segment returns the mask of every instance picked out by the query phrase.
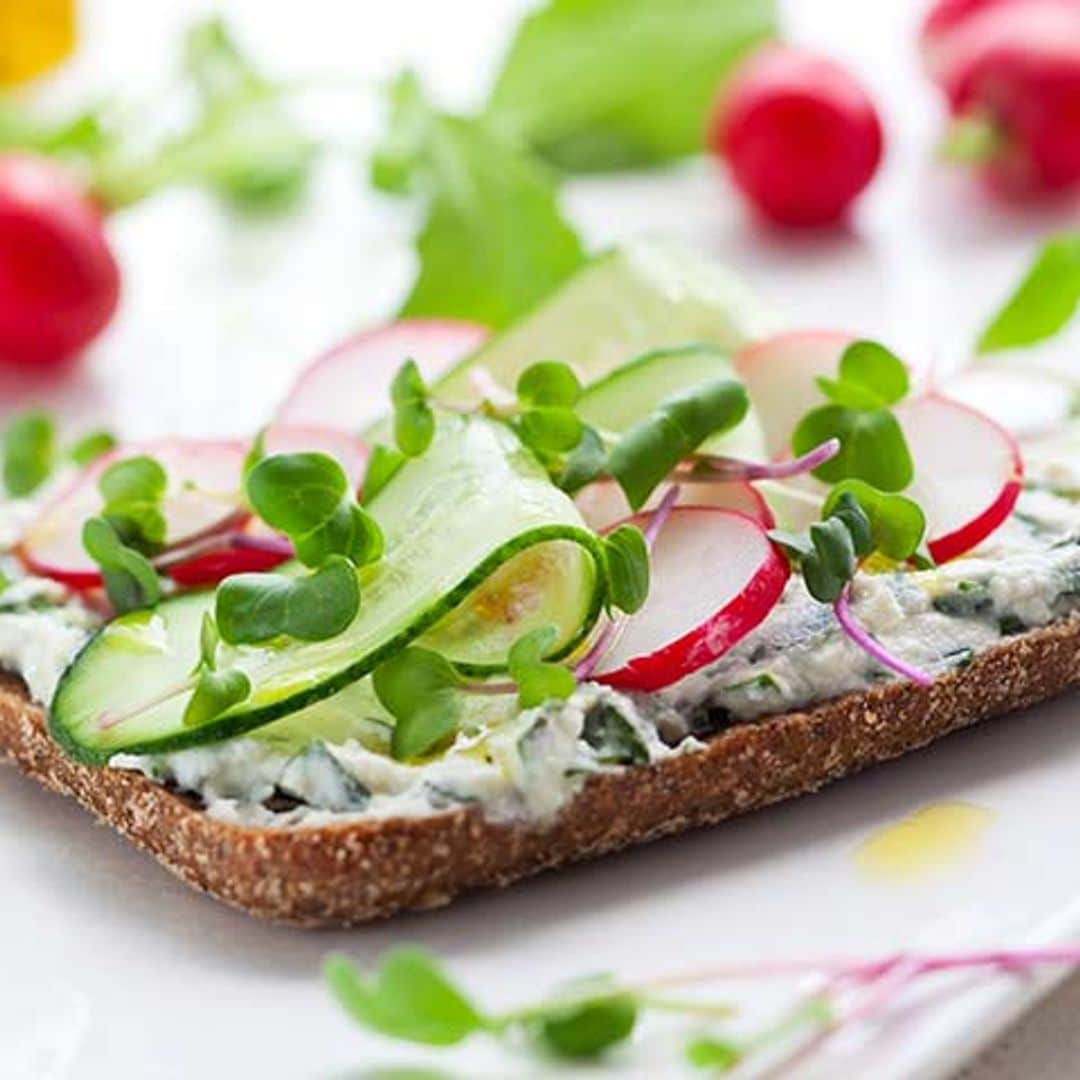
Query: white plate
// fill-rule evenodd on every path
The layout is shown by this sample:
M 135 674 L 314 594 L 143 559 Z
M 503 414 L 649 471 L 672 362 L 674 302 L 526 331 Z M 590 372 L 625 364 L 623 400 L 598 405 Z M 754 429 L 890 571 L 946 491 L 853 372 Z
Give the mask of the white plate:
M 439 951 L 484 1003 L 521 1002 L 566 976 L 609 969 L 632 978 L 732 961 L 1073 939 L 1080 934 L 1080 864 L 1072 855 L 1073 823 L 1080 814 L 1080 733 L 1071 699 L 981 727 L 827 791 L 736 822 L 458 903 L 449 909 L 344 934 L 308 934 L 258 924 L 193 893 L 74 807 L 5 770 L 0 775 L 0 958 L 0 1074 L 83 1078 L 225 1076 L 353 1078 L 378 1065 L 426 1058 L 359 1033 L 338 1013 L 317 978 L 321 956 L 339 948 L 367 963 L 393 942 L 418 942 Z M 265 227 L 229 225 L 195 196 L 175 194 L 116 221 L 128 288 L 123 315 L 78 380 L 48 398 L 74 414 L 109 414 L 130 434 L 239 432 L 257 425 L 299 363 L 349 329 L 386 312 L 408 277 L 408 220 L 377 201 L 358 198 L 351 162 L 331 170 L 306 216 Z M 885 104 L 892 139 L 890 163 L 850 234 L 794 240 L 754 233 L 710 168 L 699 164 L 666 176 L 576 184 L 568 201 L 597 245 L 642 231 L 678 235 L 736 265 L 793 324 L 841 326 L 880 336 L 922 359 L 955 355 L 999 297 L 1037 237 L 1054 224 L 980 209 L 972 192 L 922 167 L 935 123 L 929 96 L 897 42 L 908 40 L 909 4 L 806 0 L 789 6 L 796 33 L 853 59 Z M 409 55 L 451 92 L 475 85 L 477 66 L 513 13 L 497 0 L 450 5 L 411 0 L 380 7 L 377 22 L 348 0 L 308 0 L 300 27 L 293 6 L 246 0 L 232 5 L 260 45 L 301 71 L 321 56 L 326 67 L 377 73 Z M 867 1045 L 838 1044 L 820 1068 L 830 1078 L 944 1076 L 1048 984 L 996 975 L 934 999 Z M 923 805 L 958 799 L 987 809 L 990 821 L 976 845 L 940 870 L 897 884 L 863 874 L 852 855 L 864 840 Z M 88 5 L 95 48 L 83 60 L 84 77 L 125 64 L 153 79 L 170 36 L 166 5 L 102 0 Z M 674 1075 L 679 1026 L 645 1027 L 636 1047 L 612 1065 L 623 1075 Z M 543 1075 L 548 1068 L 477 1045 L 445 1059 L 461 1076 Z

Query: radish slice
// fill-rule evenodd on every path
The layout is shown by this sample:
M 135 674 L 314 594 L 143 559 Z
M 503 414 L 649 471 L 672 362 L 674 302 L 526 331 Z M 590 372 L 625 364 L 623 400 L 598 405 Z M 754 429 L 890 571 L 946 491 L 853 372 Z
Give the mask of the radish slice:
M 343 430 L 318 426 L 294 426 L 272 425 L 264 433 L 264 446 L 267 454 L 279 454 L 316 451 L 323 453 L 335 459 L 344 469 L 352 489 L 356 490 L 363 478 L 369 454 L 367 446 L 358 438 Z
M 316 359 L 303 370 L 277 412 L 275 421 L 286 426 L 327 427 L 358 433 L 389 412 L 389 387 L 394 375 L 405 360 L 414 359 L 426 380 L 438 376 L 479 347 L 489 337 L 487 328 L 467 322 L 433 319 L 407 319 L 355 335 Z
M 903 403 L 895 409 L 914 461 L 915 477 L 904 494 L 918 502 L 927 516 L 928 549 L 936 562 L 944 562 L 967 552 L 996 530 L 1010 516 L 1021 490 L 1022 462 L 1017 444 L 1005 430 L 987 416 L 970 407 L 933 393 Z
M 215 584 L 234 574 L 270 570 L 291 558 L 293 553 L 289 542 L 272 531 L 258 519 L 252 518 L 243 529 L 207 538 L 192 545 L 186 553 L 183 549 L 154 561 L 166 574 L 181 586 L 190 587 Z
M 1017 370 L 985 363 L 960 372 L 948 379 L 942 389 L 952 399 L 980 411 L 1014 435 L 1020 437 L 1038 435 L 1051 431 L 1068 420 L 1075 397 L 1075 387 L 1062 378 L 1050 373 L 1029 369 Z
M 170 481 L 163 508 L 167 526 L 167 541 L 170 546 L 187 543 L 235 524 L 242 525 L 249 515 L 238 498 L 246 449 L 241 442 L 172 440 L 126 446 L 110 452 L 84 469 L 66 489 L 47 505 L 26 531 L 17 550 L 30 572 L 46 576 L 78 589 L 92 588 L 102 584 L 98 568 L 82 546 L 82 529 L 86 520 L 102 511 L 103 502 L 97 486 L 101 473 L 113 462 L 142 453 L 153 457 L 164 466 Z
M 686 481 L 679 484 L 678 506 L 713 507 L 737 511 L 752 518 L 768 529 L 776 523 L 765 499 L 750 483 L 739 481 L 712 483 Z M 621 488 L 612 480 L 604 479 L 588 486 L 577 495 L 575 500 L 587 524 L 597 532 L 604 531 L 631 516 L 632 511 Z M 650 498 L 643 512 L 654 510 L 663 493 L 658 489 Z
M 792 432 L 805 413 L 826 400 L 814 382 L 818 376 L 835 377 L 843 350 L 855 339 L 850 334 L 834 331 L 796 331 L 777 335 L 743 349 L 731 359 L 745 386 L 764 433 L 767 452 L 774 458 L 788 452 Z
M 788 560 L 771 542 L 760 523 L 738 512 L 716 508 L 683 506 L 675 508 L 653 546 L 651 561 L 652 584 L 645 606 L 626 622 L 623 632 L 600 665 L 594 680 L 620 689 L 652 691 L 671 685 L 720 657 L 760 623 L 777 603 L 790 573 Z M 632 520 L 641 525 L 642 514 Z

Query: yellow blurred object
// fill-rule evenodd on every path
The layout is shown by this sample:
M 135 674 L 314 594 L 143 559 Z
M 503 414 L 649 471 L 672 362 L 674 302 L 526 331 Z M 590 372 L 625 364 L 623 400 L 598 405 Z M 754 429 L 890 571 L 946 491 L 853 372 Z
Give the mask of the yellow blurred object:
M 0 86 L 20 83 L 55 67 L 73 51 L 76 37 L 75 0 L 0 0 Z

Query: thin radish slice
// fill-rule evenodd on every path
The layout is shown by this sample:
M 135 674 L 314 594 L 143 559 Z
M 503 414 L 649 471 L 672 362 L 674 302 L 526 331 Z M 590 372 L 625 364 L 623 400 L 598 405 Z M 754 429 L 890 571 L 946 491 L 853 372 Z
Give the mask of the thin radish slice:
M 756 343 L 734 354 L 732 362 L 747 391 L 764 433 L 767 452 L 775 458 L 788 452 L 792 431 L 805 413 L 825 400 L 814 380 L 821 376 L 835 377 L 841 354 L 855 338 L 847 332 L 823 331 L 798 331 L 783 333 Z
M 343 430 L 318 426 L 297 426 L 271 425 L 264 434 L 264 446 L 267 454 L 280 454 L 315 451 L 323 453 L 335 459 L 344 469 L 352 489 L 357 489 L 363 478 L 369 454 L 366 444 L 359 438 Z
M 675 508 L 653 546 L 651 561 L 652 584 L 645 606 L 627 621 L 622 633 L 599 667 L 594 680 L 620 689 L 654 691 L 670 686 L 720 657 L 762 621 L 778 601 L 790 574 L 789 562 L 771 542 L 760 523 L 738 512 L 716 508 L 683 506 Z M 642 514 L 632 520 L 641 525 Z
M 329 427 L 358 434 L 389 411 L 389 387 L 395 373 L 406 359 L 414 359 L 426 379 L 438 376 L 479 347 L 488 337 L 489 329 L 476 324 L 451 320 L 429 319 L 407 319 L 355 335 L 316 359 L 302 372 L 276 413 L 275 422 L 286 426 Z
M 937 562 L 945 562 L 974 548 L 1007 520 L 1021 491 L 1022 461 L 1017 443 L 1002 427 L 976 409 L 933 393 L 903 403 L 895 409 L 914 461 L 914 481 L 904 494 L 918 502 L 926 514 L 929 552 Z
M 768 529 L 775 525 L 772 512 L 765 499 L 750 483 L 739 481 L 716 483 L 680 481 L 680 491 L 677 505 L 721 508 L 740 512 L 752 518 Z M 604 479 L 588 486 L 577 495 L 575 500 L 587 524 L 596 531 L 601 532 L 631 516 L 632 511 L 621 488 L 612 480 Z M 659 488 L 652 496 L 644 508 L 645 513 L 655 509 L 662 496 Z
M 1069 420 L 1077 389 L 1063 378 L 1047 372 L 1028 369 L 1014 369 L 996 364 L 984 363 L 979 366 L 966 369 L 949 378 L 942 387 L 942 391 L 950 398 L 978 410 L 1016 436 L 1025 437 L 1046 434 Z
M 293 553 L 291 545 L 285 538 L 273 533 L 261 522 L 253 518 L 244 529 L 208 538 L 156 560 L 155 564 L 179 585 L 189 587 L 215 584 L 234 574 L 270 570 L 291 558 Z
M 100 573 L 82 545 L 82 529 L 86 520 L 102 511 L 103 501 L 97 487 L 102 472 L 112 463 L 139 454 L 150 455 L 164 466 L 170 481 L 163 507 L 169 545 L 183 544 L 232 526 L 242 526 L 249 515 L 238 498 L 246 449 L 241 442 L 172 440 L 124 446 L 111 452 L 84 469 L 67 488 L 47 504 L 22 537 L 17 551 L 29 570 L 81 590 L 101 585 Z

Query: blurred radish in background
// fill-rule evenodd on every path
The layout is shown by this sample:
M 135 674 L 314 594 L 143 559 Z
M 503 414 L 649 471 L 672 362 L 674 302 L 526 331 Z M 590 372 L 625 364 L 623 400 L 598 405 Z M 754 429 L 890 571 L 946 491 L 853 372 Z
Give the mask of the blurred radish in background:
M 872 101 L 854 76 L 839 64 L 817 55 L 789 47 L 772 46 L 755 53 L 737 69 L 729 84 L 719 94 L 708 132 L 709 147 L 716 156 L 726 159 L 734 182 L 758 212 L 774 223 L 787 226 L 820 226 L 840 221 L 875 174 L 883 153 L 882 126 Z

